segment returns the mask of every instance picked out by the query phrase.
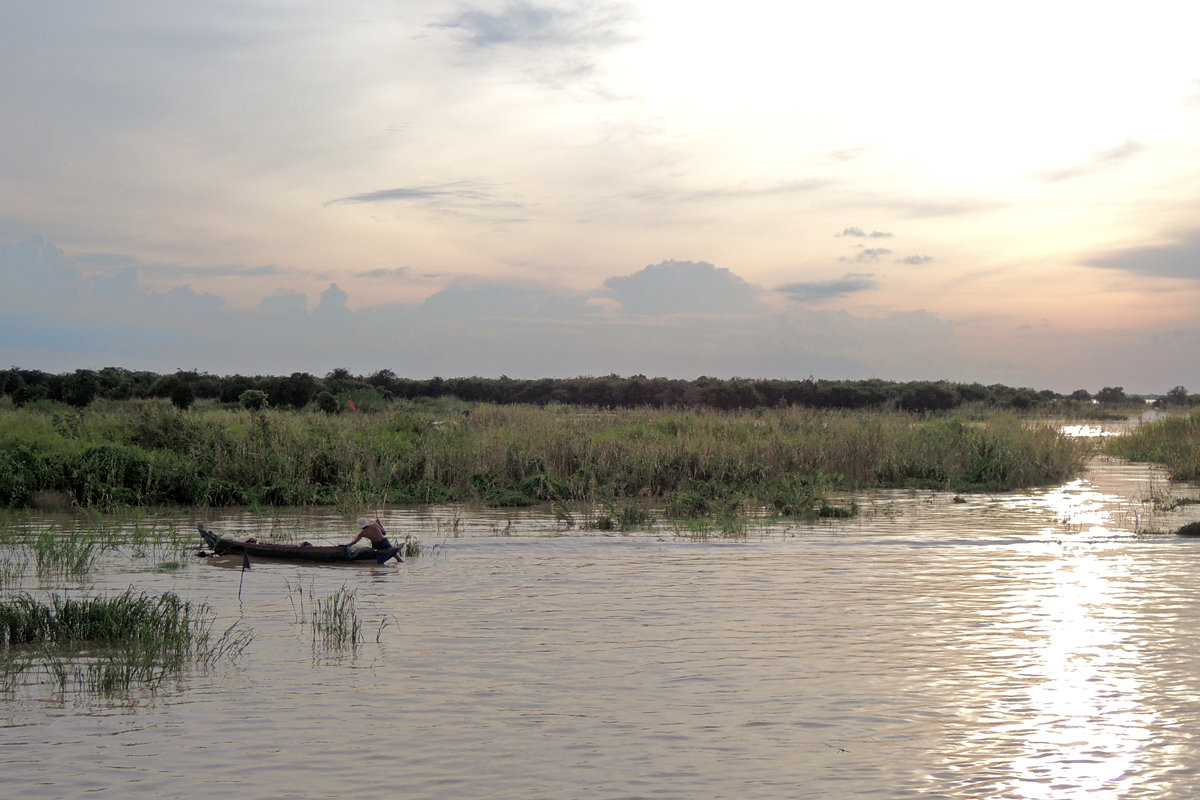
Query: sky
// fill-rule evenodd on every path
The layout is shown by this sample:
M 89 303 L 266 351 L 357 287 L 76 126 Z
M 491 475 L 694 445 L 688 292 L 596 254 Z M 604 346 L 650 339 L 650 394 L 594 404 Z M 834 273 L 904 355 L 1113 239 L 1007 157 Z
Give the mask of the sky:
M 706 7 L 673 0 L 425 3 L 403 0 L 42 3 L 4 3 L 0 24 L 0 364 L 57 372 L 111 366 L 167 372 L 193 369 L 222 375 L 392 371 L 404 377 L 621 375 L 977 381 L 1068 392 L 1119 385 L 1134 394 L 1200 387 L 1200 4 L 1173 2 L 744 2 Z

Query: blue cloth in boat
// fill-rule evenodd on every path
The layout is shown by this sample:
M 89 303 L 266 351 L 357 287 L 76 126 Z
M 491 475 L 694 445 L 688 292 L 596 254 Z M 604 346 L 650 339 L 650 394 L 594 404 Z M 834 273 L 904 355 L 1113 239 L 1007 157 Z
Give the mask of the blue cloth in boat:
M 380 541 L 372 543 L 372 547 L 376 552 L 378 564 L 383 564 L 391 558 L 396 557 L 398 561 L 402 561 L 398 554 L 399 548 L 392 546 L 387 537 L 383 537 Z

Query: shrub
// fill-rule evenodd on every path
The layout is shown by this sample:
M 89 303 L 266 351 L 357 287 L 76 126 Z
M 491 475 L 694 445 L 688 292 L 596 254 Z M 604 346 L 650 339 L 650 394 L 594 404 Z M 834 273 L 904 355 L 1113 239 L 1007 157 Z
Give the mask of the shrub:
M 316 402 L 319 409 L 328 415 L 334 414 L 340 410 L 341 405 L 335 396 L 331 393 L 327 391 L 323 391 L 317 395 Z
M 260 411 L 264 409 L 268 406 L 268 397 L 266 392 L 256 389 L 249 389 L 241 393 L 239 400 L 241 407 L 250 411 Z

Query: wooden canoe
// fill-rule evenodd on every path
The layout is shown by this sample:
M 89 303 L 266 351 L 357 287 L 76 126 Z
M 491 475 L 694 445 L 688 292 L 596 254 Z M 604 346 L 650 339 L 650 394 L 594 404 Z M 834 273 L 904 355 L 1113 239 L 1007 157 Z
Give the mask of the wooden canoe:
M 379 556 L 391 557 L 392 551 L 376 551 L 372 547 L 359 545 L 352 549 L 344 545 L 332 545 L 290 544 L 258 542 L 252 537 L 246 538 L 223 535 L 207 529 L 199 522 L 198 527 L 200 534 L 206 545 L 219 555 L 244 553 L 250 556 L 316 562 L 336 562 L 379 563 Z

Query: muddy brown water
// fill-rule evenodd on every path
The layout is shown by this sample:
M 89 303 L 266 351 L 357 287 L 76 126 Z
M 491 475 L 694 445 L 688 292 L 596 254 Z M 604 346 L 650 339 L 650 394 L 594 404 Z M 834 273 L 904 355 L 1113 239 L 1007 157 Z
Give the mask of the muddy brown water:
M 849 521 L 755 525 L 738 541 L 665 528 L 624 534 L 581 532 L 542 510 L 500 514 L 459 508 L 384 511 L 388 529 L 420 538 L 427 553 L 398 567 L 308 567 L 260 561 L 243 574 L 240 559 L 188 557 L 182 570 L 156 571 L 162 553 L 109 553 L 85 581 L 21 579 L 19 588 L 79 595 L 135 588 L 211 604 L 224 624 L 240 619 L 256 636 L 238 661 L 187 673 L 156 691 L 111 701 L 29 685 L 0 698 L 0 759 L 5 797 L 377 798 L 1192 798 L 1200 795 L 1200 542 L 1160 533 L 1197 517 L 1197 505 L 1162 511 L 1165 495 L 1197 497 L 1196 486 L 1174 485 L 1150 467 L 1099 460 L 1083 478 L 1052 490 L 961 497 L 932 492 L 880 492 L 858 497 L 864 514 Z M 354 592 L 364 640 L 354 648 L 314 644 L 305 603 L 345 587 Z M 346 539 L 347 520 L 337 516 L 236 514 L 204 519 L 212 528 L 255 532 L 304 531 L 319 539 Z

